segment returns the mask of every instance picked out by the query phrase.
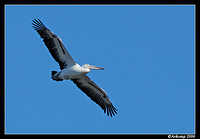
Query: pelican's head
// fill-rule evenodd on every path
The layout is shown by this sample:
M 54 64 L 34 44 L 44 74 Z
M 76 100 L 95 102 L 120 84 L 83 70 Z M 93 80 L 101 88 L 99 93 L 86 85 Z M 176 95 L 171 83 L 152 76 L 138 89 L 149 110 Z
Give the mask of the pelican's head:
M 105 70 L 105 68 L 101 68 L 96 66 L 88 65 L 90 64 L 86 64 L 82 66 L 82 68 L 89 69 L 101 70 Z

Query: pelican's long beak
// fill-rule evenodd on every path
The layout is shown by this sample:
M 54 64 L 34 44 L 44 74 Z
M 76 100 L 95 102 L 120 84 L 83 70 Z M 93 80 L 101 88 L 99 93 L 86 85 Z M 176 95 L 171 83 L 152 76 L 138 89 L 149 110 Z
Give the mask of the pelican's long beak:
M 107 70 L 105 68 L 101 68 L 96 66 L 89 65 L 87 66 L 89 69 L 102 70 Z

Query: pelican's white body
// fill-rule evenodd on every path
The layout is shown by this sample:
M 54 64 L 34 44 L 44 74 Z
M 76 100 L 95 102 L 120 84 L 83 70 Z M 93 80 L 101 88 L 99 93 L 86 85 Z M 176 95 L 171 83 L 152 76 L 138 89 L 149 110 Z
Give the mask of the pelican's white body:
M 60 79 L 64 79 L 68 80 L 69 79 L 73 79 L 79 76 L 86 74 L 90 72 L 90 69 L 86 69 L 82 67 L 80 67 L 80 65 L 76 63 L 75 65 L 71 66 L 68 67 L 60 71 L 58 77 Z

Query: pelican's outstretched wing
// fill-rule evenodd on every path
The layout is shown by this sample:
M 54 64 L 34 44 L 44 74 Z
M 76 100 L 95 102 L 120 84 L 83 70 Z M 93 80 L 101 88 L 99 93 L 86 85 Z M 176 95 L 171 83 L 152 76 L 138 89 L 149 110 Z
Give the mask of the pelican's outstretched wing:
M 104 110 L 104 112 L 105 114 L 107 110 L 107 115 L 113 117 L 111 116 L 117 114 L 117 110 L 113 105 L 107 95 L 105 91 L 98 86 L 86 75 L 83 75 L 75 79 L 71 79 L 76 85 L 79 89 L 80 89 L 95 102 Z
M 53 57 L 59 64 L 61 70 L 65 68 L 69 65 L 73 65 L 76 64 L 75 62 L 66 49 L 61 39 L 48 29 L 45 26 L 39 19 L 34 19 L 32 23 L 33 26 L 32 27 L 36 30 L 43 40 L 49 51 Z

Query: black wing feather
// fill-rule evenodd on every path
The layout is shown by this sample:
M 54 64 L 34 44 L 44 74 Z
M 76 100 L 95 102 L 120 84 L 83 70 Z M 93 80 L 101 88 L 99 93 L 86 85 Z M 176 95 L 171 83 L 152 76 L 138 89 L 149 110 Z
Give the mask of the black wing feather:
M 75 64 L 74 60 L 72 58 L 64 46 L 64 45 L 59 37 L 57 36 L 48 29 L 45 26 L 39 19 L 34 19 L 32 23 L 33 26 L 32 27 L 36 30 L 43 40 L 48 49 L 52 56 L 59 64 L 61 70 L 65 68 L 69 64 Z
M 115 115 L 116 113 L 117 115 L 117 110 L 113 105 L 107 95 L 105 91 L 96 85 L 87 75 L 82 75 L 84 76 L 80 76 L 80 77 L 75 79 L 71 79 L 76 85 L 80 90 L 81 90 L 96 103 L 104 110 L 104 112 L 105 114 L 107 110 L 107 114 L 108 116 L 110 115 L 111 117 Z

